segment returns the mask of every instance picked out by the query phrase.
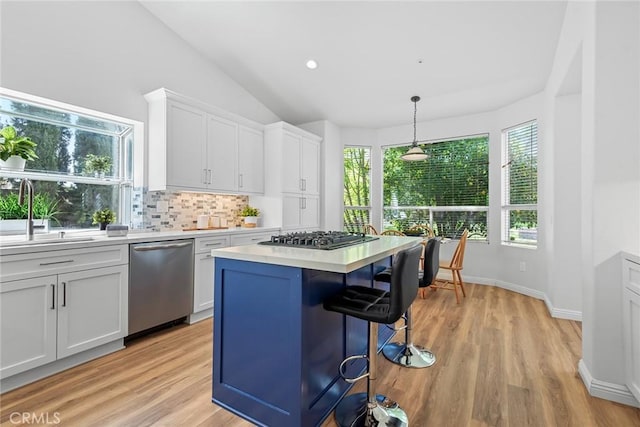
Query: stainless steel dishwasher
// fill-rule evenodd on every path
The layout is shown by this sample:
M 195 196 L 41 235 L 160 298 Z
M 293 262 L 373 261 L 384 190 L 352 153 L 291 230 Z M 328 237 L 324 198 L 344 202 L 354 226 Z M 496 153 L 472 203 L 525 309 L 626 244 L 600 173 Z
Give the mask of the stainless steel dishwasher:
M 129 282 L 129 335 L 188 316 L 192 311 L 193 285 L 194 247 L 192 239 L 186 240 L 165 241 L 130 245 Z

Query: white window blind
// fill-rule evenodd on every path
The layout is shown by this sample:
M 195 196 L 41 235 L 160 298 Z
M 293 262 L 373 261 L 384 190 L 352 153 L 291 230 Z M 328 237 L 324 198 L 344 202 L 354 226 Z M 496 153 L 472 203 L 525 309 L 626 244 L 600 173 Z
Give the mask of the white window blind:
M 503 163 L 502 167 L 503 187 L 502 207 L 503 211 L 503 242 L 533 245 L 537 245 L 537 160 L 538 150 L 537 121 L 532 121 L 507 129 L 503 131 Z
M 445 237 L 458 238 L 467 227 L 473 239 L 487 240 L 488 182 L 488 134 L 469 137 L 426 144 L 421 146 L 428 156 L 427 160 L 408 162 L 401 160 L 400 156 L 406 152 L 409 146 L 391 147 L 385 149 L 383 155 L 383 195 L 385 228 L 393 228 L 405 231 L 416 225 L 427 224 L 440 236 Z
M 344 147 L 344 230 L 354 232 L 362 232 L 365 225 L 370 224 L 370 212 L 371 208 L 370 203 L 371 167 L 370 155 L 372 150 L 368 147 Z

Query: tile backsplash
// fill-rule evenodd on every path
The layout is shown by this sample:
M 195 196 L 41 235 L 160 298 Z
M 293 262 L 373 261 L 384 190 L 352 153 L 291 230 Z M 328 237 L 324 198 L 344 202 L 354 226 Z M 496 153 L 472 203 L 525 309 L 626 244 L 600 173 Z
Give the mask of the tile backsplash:
M 239 211 L 248 204 L 248 196 L 239 195 L 214 194 L 166 191 L 149 191 L 141 189 L 134 189 L 132 208 L 133 212 L 132 219 L 133 228 L 143 228 L 164 231 L 195 227 L 198 215 L 205 214 L 226 219 L 230 227 L 238 223 Z M 167 212 L 161 212 L 163 203 L 168 207 Z

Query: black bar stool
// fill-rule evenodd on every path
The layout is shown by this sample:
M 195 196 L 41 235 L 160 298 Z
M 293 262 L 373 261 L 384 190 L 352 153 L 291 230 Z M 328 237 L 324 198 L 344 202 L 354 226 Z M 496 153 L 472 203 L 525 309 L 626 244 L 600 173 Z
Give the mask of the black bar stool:
M 361 286 L 349 286 L 339 293 L 324 302 L 324 308 L 368 321 L 368 354 L 347 357 L 340 365 L 339 370 L 344 380 L 351 383 L 367 377 L 367 393 L 352 394 L 343 398 L 336 408 L 335 413 L 336 422 L 340 427 L 379 426 L 393 426 L 397 427 L 408 426 L 407 416 L 397 403 L 382 395 L 376 395 L 375 383 L 377 378 L 376 360 L 377 356 L 378 323 L 391 324 L 400 319 L 417 295 L 419 265 L 422 248 L 419 244 L 412 248 L 400 251 L 394 257 L 389 291 Z M 356 378 L 345 378 L 345 366 L 348 361 L 365 357 L 368 361 L 368 372 Z
M 405 326 L 400 329 L 405 329 L 405 341 L 389 343 L 383 349 L 383 353 L 387 359 L 394 363 L 407 367 L 416 368 L 423 368 L 431 366 L 436 362 L 436 358 L 433 352 L 419 345 L 414 344 L 412 340 L 412 320 L 411 305 L 404 314 Z M 439 268 L 439 255 L 440 239 L 432 238 L 425 242 L 423 270 L 420 271 L 419 278 L 419 287 L 422 288 L 430 286 L 437 275 Z M 385 282 L 390 282 L 394 265 L 375 275 L 375 280 Z

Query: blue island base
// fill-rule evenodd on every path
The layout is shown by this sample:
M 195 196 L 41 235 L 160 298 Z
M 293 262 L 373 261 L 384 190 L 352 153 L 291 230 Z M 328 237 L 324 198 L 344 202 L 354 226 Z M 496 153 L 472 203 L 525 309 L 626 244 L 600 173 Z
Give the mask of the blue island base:
M 319 426 L 353 385 L 345 382 L 338 374 L 338 366 L 348 355 L 367 354 L 367 322 L 323 309 L 323 301 L 347 285 L 374 286 L 373 278 L 376 273 L 390 265 L 390 257 L 347 274 L 220 258 L 215 259 L 215 287 L 213 377 L 213 402 L 259 426 L 298 427 Z M 366 368 L 364 358 L 348 365 L 347 376 L 356 376 Z M 392 337 L 393 330 L 380 327 L 379 348 Z M 388 285 L 375 282 L 375 286 L 383 287 Z

